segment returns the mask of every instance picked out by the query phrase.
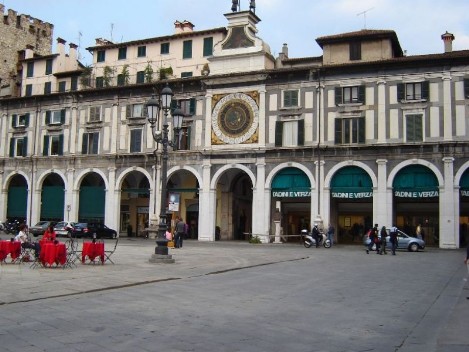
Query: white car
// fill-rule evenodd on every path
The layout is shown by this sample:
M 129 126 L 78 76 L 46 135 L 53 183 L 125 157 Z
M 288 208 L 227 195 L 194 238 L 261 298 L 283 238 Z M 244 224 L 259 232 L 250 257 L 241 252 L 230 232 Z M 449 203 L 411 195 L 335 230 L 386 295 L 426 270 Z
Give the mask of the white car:
M 425 248 L 425 241 L 421 239 L 414 237 L 410 236 L 398 229 L 398 244 L 397 249 L 406 249 L 412 252 L 416 252 Z M 386 246 L 387 249 L 391 249 L 391 245 L 389 233 L 390 229 L 387 228 Z M 369 246 L 370 240 L 367 233 L 363 238 L 363 242 L 365 246 Z M 376 248 L 375 243 L 372 249 L 375 250 Z
M 57 236 L 68 236 L 72 234 L 75 226 L 74 227 L 75 223 L 73 222 L 68 222 L 64 221 L 58 223 L 54 226 L 54 230 Z

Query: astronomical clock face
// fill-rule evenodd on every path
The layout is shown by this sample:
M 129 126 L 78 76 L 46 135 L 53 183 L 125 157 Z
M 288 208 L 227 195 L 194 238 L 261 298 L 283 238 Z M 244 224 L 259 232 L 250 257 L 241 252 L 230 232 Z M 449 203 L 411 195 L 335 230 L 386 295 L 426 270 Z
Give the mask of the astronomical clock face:
M 258 125 L 258 108 L 256 102 L 248 95 L 240 93 L 233 93 L 225 96 L 216 104 L 212 114 L 212 125 L 215 135 L 222 141 L 229 144 L 236 144 L 246 142 L 256 132 Z

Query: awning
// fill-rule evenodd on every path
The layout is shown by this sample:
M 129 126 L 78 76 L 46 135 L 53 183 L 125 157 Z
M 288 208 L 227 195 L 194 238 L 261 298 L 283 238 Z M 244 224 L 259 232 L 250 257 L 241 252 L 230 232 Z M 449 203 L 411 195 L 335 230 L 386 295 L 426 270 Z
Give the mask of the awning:
M 334 174 L 331 183 L 331 195 L 333 198 L 352 199 L 356 199 L 373 198 L 373 188 L 371 178 L 362 168 L 355 166 L 348 166 L 343 168 L 342 168 Z
M 431 170 L 424 166 L 420 165 L 412 165 L 406 167 L 398 172 L 393 182 L 393 191 L 395 197 L 404 198 L 410 198 L 417 199 L 439 197 L 439 187 L 437 178 Z
M 460 195 L 463 197 L 469 197 L 469 169 L 465 171 L 461 178 L 460 183 Z
M 272 183 L 272 197 L 279 198 L 294 198 L 311 197 L 311 185 L 309 180 L 306 174 L 302 171 L 296 168 L 290 167 L 291 168 L 286 168 L 278 172 L 275 176 Z

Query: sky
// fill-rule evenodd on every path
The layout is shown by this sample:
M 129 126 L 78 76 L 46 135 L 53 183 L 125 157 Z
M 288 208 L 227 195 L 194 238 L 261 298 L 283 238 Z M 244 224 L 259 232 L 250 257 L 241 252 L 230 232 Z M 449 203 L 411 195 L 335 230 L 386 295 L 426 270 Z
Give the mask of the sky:
M 278 56 L 283 44 L 287 42 L 290 58 L 318 56 L 322 55 L 321 49 L 314 39 L 318 37 L 366 29 L 378 29 L 395 30 L 402 48 L 409 55 L 441 53 L 445 49 L 440 35 L 447 31 L 454 34 L 453 50 L 469 50 L 469 22 L 466 17 L 469 12 L 469 0 L 448 0 L 444 1 L 424 0 L 256 0 L 256 14 L 261 20 L 257 26 L 258 31 L 257 35 L 269 45 L 273 55 Z M 95 38 L 104 38 L 116 43 L 174 34 L 174 22 L 187 20 L 195 24 L 194 31 L 228 26 L 224 14 L 231 12 L 232 0 L 135 0 L 131 1 L 115 0 L 0 0 L 5 7 L 5 13 L 9 9 L 37 18 L 54 25 L 53 53 L 55 53 L 56 38 L 61 37 L 69 43 L 79 44 L 80 61 L 84 64 L 91 64 L 91 55 L 85 48 L 95 46 Z M 249 0 L 240 0 L 241 11 L 249 10 Z

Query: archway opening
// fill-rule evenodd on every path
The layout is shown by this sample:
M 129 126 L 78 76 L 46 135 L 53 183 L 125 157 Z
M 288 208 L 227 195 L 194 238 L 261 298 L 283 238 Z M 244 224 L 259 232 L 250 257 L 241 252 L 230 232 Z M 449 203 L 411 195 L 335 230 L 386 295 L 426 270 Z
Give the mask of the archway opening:
M 129 236 L 145 237 L 146 233 L 145 229 L 148 228 L 149 214 L 150 188 L 149 180 L 147 178 L 144 174 L 138 171 L 132 171 L 124 178 L 121 189 L 120 220 L 120 232 L 125 233 Z
M 460 188 L 459 196 L 460 198 L 460 222 L 459 220 L 460 228 L 460 238 L 459 242 L 460 248 L 467 247 L 469 244 L 469 169 L 467 169 L 462 176 L 459 184 Z
M 55 173 L 51 173 L 44 179 L 42 187 L 41 196 L 41 200 L 40 221 L 54 221 L 56 222 L 63 221 L 64 216 L 65 196 L 65 185 L 63 179 L 59 175 Z
M 21 223 L 26 221 L 27 215 L 28 193 L 28 188 L 26 179 L 22 175 L 16 174 L 18 175 L 13 176 L 9 183 L 7 201 L 7 221 L 13 221 L 17 220 Z
M 96 222 L 105 223 L 105 183 L 101 176 L 95 172 L 91 172 L 85 176 L 80 185 L 79 198 L 79 203 L 78 222 Z

